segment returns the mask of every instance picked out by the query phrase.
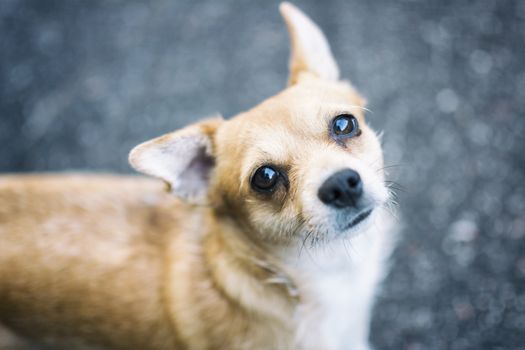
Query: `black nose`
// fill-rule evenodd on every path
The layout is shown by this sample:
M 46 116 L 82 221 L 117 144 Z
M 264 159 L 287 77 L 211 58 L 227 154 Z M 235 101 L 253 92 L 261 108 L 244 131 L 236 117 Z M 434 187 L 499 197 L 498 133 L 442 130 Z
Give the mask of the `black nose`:
M 337 208 L 341 208 L 355 206 L 357 201 L 362 194 L 363 190 L 363 187 L 361 179 L 359 175 L 356 171 L 350 169 L 346 169 L 337 172 L 328 178 L 319 189 L 318 196 L 321 201 L 327 205 L 333 206 Z

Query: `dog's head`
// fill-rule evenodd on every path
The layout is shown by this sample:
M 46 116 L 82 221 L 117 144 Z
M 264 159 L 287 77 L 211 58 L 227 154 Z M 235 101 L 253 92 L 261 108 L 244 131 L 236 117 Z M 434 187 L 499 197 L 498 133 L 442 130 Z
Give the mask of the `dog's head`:
M 373 220 L 376 210 L 386 202 L 388 193 L 383 180 L 381 147 L 377 135 L 367 126 L 364 116 L 364 101 L 349 83 L 339 80 L 339 71 L 324 35 L 314 23 L 294 6 L 284 3 L 280 8 L 289 30 L 292 44 L 289 84 L 287 89 L 250 110 L 228 120 L 217 118 L 204 121 L 139 145 L 130 153 L 130 162 L 139 171 L 161 178 L 170 183 L 173 193 L 192 203 L 211 205 L 219 215 L 227 215 L 260 239 L 283 244 L 308 239 L 312 242 L 325 241 L 363 231 Z

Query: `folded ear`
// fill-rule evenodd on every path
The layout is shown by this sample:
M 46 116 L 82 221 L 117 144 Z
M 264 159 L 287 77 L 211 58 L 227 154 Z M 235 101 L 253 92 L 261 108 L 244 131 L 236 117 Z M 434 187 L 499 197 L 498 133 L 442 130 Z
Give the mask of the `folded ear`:
M 179 197 L 193 204 L 206 204 L 209 184 L 210 175 L 215 164 L 212 143 L 213 137 L 218 127 L 224 120 L 219 117 L 194 124 L 175 132 L 167 134 L 143 143 L 137 146 L 130 152 L 129 161 L 133 168 L 142 173 L 162 179 L 170 184 L 172 192 Z
M 280 3 L 280 11 L 287 25 L 291 42 L 291 47 L 289 86 L 298 82 L 299 75 L 304 72 L 310 72 L 321 78 L 333 81 L 339 80 L 339 69 L 330 49 L 329 45 L 323 33 L 316 24 L 295 6 L 286 2 Z

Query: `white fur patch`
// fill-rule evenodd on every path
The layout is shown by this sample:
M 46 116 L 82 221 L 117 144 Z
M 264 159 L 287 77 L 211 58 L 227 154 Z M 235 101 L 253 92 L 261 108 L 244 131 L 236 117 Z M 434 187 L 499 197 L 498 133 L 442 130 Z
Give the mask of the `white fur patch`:
M 350 239 L 333 241 L 321 247 L 307 248 L 296 254 L 289 254 L 288 265 L 299 274 L 298 287 L 304 299 L 297 311 L 296 318 L 297 325 L 296 342 L 300 349 L 355 349 L 362 350 L 369 349 L 368 338 L 371 313 L 377 287 L 385 272 L 385 262 L 393 246 L 392 231 L 392 222 L 382 209 L 374 216 L 372 224 L 359 235 Z

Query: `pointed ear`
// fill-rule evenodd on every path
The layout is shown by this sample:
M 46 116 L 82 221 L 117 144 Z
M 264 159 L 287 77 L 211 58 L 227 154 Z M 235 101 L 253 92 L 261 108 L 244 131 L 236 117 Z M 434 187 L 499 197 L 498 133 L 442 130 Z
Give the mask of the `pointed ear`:
M 321 78 L 333 81 L 339 80 L 339 69 L 330 49 L 329 45 L 323 33 L 316 24 L 295 6 L 286 2 L 282 2 L 279 8 L 288 28 L 291 44 L 291 54 L 289 66 L 290 72 L 288 85 L 292 85 L 298 82 L 300 74 L 304 72 L 309 72 Z
M 194 124 L 175 132 L 164 135 L 136 146 L 129 154 L 129 163 L 138 171 L 161 179 L 169 183 L 173 193 L 182 199 L 194 204 L 207 204 L 207 198 L 210 176 L 215 164 L 212 143 L 213 137 L 218 127 L 223 121 L 221 116 Z

